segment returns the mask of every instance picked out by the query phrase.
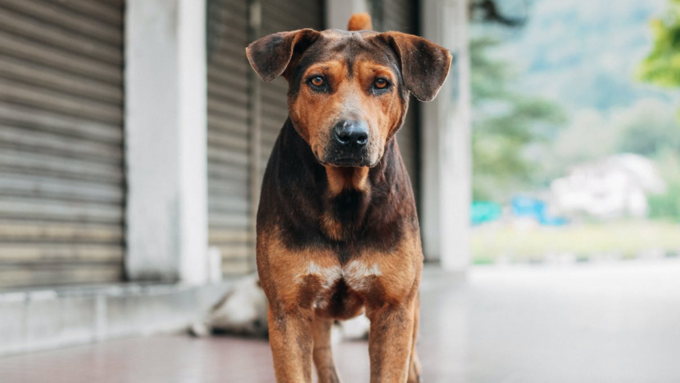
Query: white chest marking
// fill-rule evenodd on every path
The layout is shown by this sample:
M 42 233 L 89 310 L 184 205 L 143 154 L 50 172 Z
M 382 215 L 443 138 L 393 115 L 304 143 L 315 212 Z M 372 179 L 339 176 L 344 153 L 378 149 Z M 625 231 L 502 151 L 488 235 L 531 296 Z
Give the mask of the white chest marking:
M 369 286 L 369 277 L 383 275 L 376 263 L 370 266 L 357 260 L 354 260 L 347 264 L 343 270 L 343 277 L 350 288 L 359 291 L 367 289 Z
M 381 276 L 382 273 L 377 264 L 369 265 L 356 259 L 343 267 L 338 266 L 326 267 L 322 267 L 313 262 L 310 262 L 305 273 L 296 275 L 296 282 L 301 283 L 304 276 L 315 276 L 319 278 L 323 289 L 329 289 L 334 286 L 342 277 L 349 287 L 357 291 L 367 290 L 370 282 L 369 277 L 377 276 Z
M 327 267 L 325 268 L 318 265 L 313 262 L 310 262 L 306 271 L 303 275 L 298 275 L 296 279 L 299 282 L 301 282 L 303 276 L 313 275 L 319 278 L 323 288 L 328 289 L 334 285 L 342 276 L 342 269 L 338 266 Z

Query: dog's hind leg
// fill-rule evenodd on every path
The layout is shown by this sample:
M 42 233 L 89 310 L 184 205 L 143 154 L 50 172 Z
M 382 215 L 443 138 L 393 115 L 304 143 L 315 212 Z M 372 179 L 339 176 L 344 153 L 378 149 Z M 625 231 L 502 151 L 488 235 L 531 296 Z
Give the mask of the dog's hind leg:
M 333 324 L 333 320 L 316 316 L 313 321 L 313 337 L 314 341 L 313 354 L 314 363 L 317 371 L 319 383 L 340 383 L 341 381 L 338 374 L 333 360 L 331 342 L 331 332 Z
M 415 304 L 413 336 L 410 360 L 409 365 L 408 383 L 419 383 L 421 380 L 421 367 L 419 359 L 417 353 L 416 348 L 416 344 L 418 332 L 420 311 L 420 300 L 418 296 Z

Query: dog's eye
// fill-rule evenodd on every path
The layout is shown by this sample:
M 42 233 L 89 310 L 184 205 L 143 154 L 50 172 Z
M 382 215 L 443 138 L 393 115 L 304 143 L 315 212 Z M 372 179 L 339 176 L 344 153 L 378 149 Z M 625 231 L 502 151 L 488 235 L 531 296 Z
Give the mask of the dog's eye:
M 309 81 L 310 84 L 315 87 L 319 88 L 324 86 L 325 84 L 325 79 L 321 76 L 313 76 Z
M 377 78 L 374 82 L 374 87 L 377 89 L 384 89 L 388 87 L 389 83 L 386 79 L 382 78 Z

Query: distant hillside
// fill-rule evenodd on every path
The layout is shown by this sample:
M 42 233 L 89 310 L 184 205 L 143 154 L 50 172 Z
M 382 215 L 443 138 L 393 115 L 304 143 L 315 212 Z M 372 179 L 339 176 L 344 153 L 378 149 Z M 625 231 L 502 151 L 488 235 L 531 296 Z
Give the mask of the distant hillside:
M 627 108 L 645 97 L 670 101 L 669 92 L 662 92 L 648 85 L 638 83 L 632 78 L 635 68 L 651 47 L 650 18 L 661 14 L 665 10 L 666 0 L 533 0 L 529 13 L 529 21 L 522 31 L 506 34 L 507 42 L 496 52 L 497 57 L 514 64 L 521 74 L 515 86 L 520 91 L 553 99 L 574 112 L 584 108 L 606 112 L 614 108 Z M 517 1 L 511 0 L 512 4 L 522 4 Z

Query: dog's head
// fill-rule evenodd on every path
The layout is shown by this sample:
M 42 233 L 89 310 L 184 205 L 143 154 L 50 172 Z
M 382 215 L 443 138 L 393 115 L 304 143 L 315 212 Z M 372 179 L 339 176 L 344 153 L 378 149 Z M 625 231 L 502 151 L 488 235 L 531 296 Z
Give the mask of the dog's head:
M 379 33 L 362 29 L 370 29 L 370 18 L 366 15 L 355 15 L 350 22 L 350 31 L 331 30 L 321 31 L 306 29 L 272 34 L 253 42 L 246 50 L 250 64 L 264 81 L 271 81 L 281 74 L 289 83 L 288 101 L 290 118 L 296 130 L 310 146 L 318 161 L 325 166 L 373 167 L 380 161 L 387 143 L 401 126 L 408 108 L 408 96 L 411 92 L 418 100 L 429 101 L 435 97 L 447 76 L 451 62 L 451 56 L 448 50 L 421 37 L 397 32 Z

